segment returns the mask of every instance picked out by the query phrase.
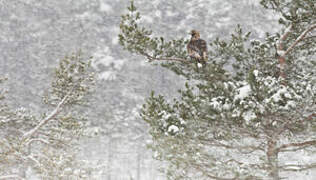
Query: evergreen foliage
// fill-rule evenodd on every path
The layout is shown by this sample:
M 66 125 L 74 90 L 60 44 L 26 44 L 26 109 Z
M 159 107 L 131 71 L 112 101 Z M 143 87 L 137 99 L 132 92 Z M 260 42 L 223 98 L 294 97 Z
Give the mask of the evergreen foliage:
M 78 110 L 74 105 L 79 105 L 86 101 L 85 97 L 91 92 L 91 88 L 93 84 L 93 75 L 89 70 L 89 62 L 81 56 L 81 53 L 75 53 L 70 56 L 67 56 L 60 60 L 59 67 L 55 69 L 54 79 L 49 94 L 45 96 L 44 102 L 53 107 L 51 112 L 38 117 L 32 111 L 22 108 L 15 110 L 5 105 L 4 101 L 1 101 L 0 112 L 0 179 L 27 179 L 31 178 L 48 179 L 84 179 L 91 175 L 90 173 L 93 168 L 87 168 L 84 162 L 76 159 L 75 154 L 77 150 L 76 146 L 77 140 L 82 134 L 85 124 L 86 119 Z
M 316 121 L 315 117 L 316 101 L 316 61 L 315 57 L 316 45 L 315 36 L 312 31 L 316 29 L 316 12 L 314 0 L 262 0 L 261 4 L 266 8 L 281 14 L 280 23 L 285 28 L 276 34 L 266 33 L 265 39 L 251 39 L 251 32 L 244 32 L 239 25 L 228 40 L 222 40 L 218 38 L 209 43 L 208 61 L 206 67 L 198 68 L 192 60 L 187 57 L 185 48 L 187 41 L 183 39 L 166 41 L 163 37 L 153 37 L 152 32 L 138 24 L 141 17 L 132 1 L 128 9 L 130 13 L 122 16 L 119 39 L 122 46 L 129 51 L 143 56 L 151 62 L 156 62 L 176 73 L 187 78 L 187 83 L 184 89 L 179 90 L 180 97 L 171 102 L 166 101 L 164 96 L 152 93 L 143 106 L 141 113 L 142 118 L 150 125 L 150 133 L 154 142 L 149 146 L 154 150 L 156 158 L 168 162 L 169 166 L 166 170 L 169 179 L 263 179 L 270 178 L 276 180 L 287 176 L 286 172 L 295 172 L 304 171 L 316 168 L 316 162 L 292 162 L 286 158 L 302 151 L 313 154 L 316 149 Z

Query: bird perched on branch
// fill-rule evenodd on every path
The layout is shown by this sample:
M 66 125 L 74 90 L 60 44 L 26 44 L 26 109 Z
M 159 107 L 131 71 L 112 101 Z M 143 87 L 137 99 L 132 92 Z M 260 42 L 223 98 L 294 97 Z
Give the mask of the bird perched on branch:
M 189 56 L 194 59 L 198 62 L 204 64 L 206 64 L 207 58 L 207 45 L 205 40 L 201 39 L 200 38 L 200 34 L 198 31 L 194 30 L 193 29 L 190 33 L 191 35 L 191 39 L 189 43 L 187 45 L 187 51 Z

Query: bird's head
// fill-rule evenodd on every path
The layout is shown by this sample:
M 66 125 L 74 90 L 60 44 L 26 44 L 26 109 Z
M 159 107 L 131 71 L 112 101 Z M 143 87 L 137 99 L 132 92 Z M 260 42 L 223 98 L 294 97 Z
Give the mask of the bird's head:
M 200 33 L 196 30 L 191 30 L 190 35 L 191 33 L 192 38 L 196 39 L 200 38 Z

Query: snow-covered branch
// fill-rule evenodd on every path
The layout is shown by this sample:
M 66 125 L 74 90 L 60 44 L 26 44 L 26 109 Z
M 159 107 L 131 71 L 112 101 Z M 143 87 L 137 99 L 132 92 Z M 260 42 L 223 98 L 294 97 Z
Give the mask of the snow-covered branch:
M 311 26 L 304 31 L 302 33 L 294 42 L 290 47 L 285 50 L 283 46 L 283 42 L 288 36 L 292 29 L 292 25 L 291 25 L 286 29 L 284 33 L 281 37 L 277 44 L 277 49 L 279 56 L 284 58 L 284 56 L 286 56 L 300 41 L 304 40 L 306 35 L 310 32 L 316 28 L 316 24 L 312 24 Z
M 214 146 L 219 147 L 221 147 L 226 149 L 230 149 L 237 150 L 242 153 L 244 154 L 248 154 L 252 153 L 256 151 L 259 151 L 264 152 L 265 150 L 264 148 L 259 145 L 237 145 L 232 143 L 228 144 L 223 143 L 215 140 L 209 140 L 211 139 L 205 140 L 204 140 L 200 138 L 199 140 L 204 143 L 214 147 Z
M 206 175 L 208 177 L 215 180 L 237 180 L 237 178 L 236 177 L 230 178 L 224 178 L 209 174 L 210 173 L 204 172 Z M 203 172 L 204 170 L 197 164 L 191 164 L 194 168 L 198 170 Z
M 41 163 L 34 157 L 30 155 L 28 156 L 27 157 L 27 158 L 36 163 L 36 164 L 39 168 L 41 165 Z
M 36 138 L 30 138 L 32 139 L 28 139 L 27 143 L 26 141 L 26 146 L 28 149 L 28 154 L 30 154 L 31 149 L 31 145 L 32 143 L 37 141 L 43 143 L 47 145 L 50 143 L 44 139 Z
M 0 180 L 2 180 L 15 179 L 23 180 L 25 179 L 17 175 L 3 175 L 5 176 L 0 176 Z
M 59 103 L 55 109 L 49 114 L 51 115 L 49 115 L 39 123 L 39 124 L 29 131 L 25 133 L 24 134 L 22 138 L 25 139 L 27 139 L 31 137 L 44 125 L 49 121 L 54 118 L 59 114 L 62 109 L 62 107 L 66 101 L 69 96 L 69 92 Z
M 38 139 L 30 139 L 26 144 L 27 146 L 36 141 L 37 141 L 41 142 L 45 144 L 49 144 L 49 142 L 43 139 L 42 139 L 36 138 Z
M 284 67 L 286 63 L 285 62 L 285 58 L 284 56 L 285 52 L 284 48 L 283 43 L 290 33 L 292 29 L 293 25 L 291 24 L 285 31 L 283 35 L 281 37 L 277 44 L 277 52 L 278 56 L 277 57 L 279 61 L 280 67 L 280 76 L 283 78 L 285 78 Z
M 150 61 L 176 61 L 189 64 L 190 62 L 187 60 L 179 58 L 165 57 L 159 57 L 157 58 L 152 56 L 147 53 L 142 53 L 142 55 L 143 55 Z
M 281 166 L 280 169 L 281 167 L 282 171 L 290 171 L 294 172 L 303 171 L 316 168 L 316 163 L 311 163 L 313 164 L 305 165 L 289 164 Z
M 284 50 L 283 47 L 283 41 L 285 41 L 285 40 L 288 36 L 290 33 L 292 29 L 293 25 L 291 24 L 285 31 L 278 42 L 277 46 L 277 50 L 279 51 L 283 51 Z M 282 56 L 281 54 L 278 55 Z
M 285 149 L 290 148 L 305 147 L 312 146 L 316 146 L 316 140 L 310 140 L 312 141 L 307 141 L 300 143 L 291 143 L 282 145 L 276 149 L 278 151 L 287 150 Z
M 286 39 L 290 33 L 292 29 L 293 25 L 291 24 L 285 31 L 278 42 L 277 43 L 277 52 L 278 56 L 277 57 L 279 61 L 280 67 L 280 76 L 284 78 L 285 78 L 284 67 L 286 63 L 285 62 L 285 57 L 300 41 L 304 40 L 305 36 L 310 32 L 316 28 L 316 24 L 311 25 L 311 26 L 304 31 L 302 33 L 294 42 L 292 45 L 291 45 L 286 49 L 284 49 L 284 47 L 283 43 Z
M 301 34 L 289 48 L 285 51 L 284 56 L 288 54 L 298 43 L 304 39 L 307 34 L 308 33 L 315 29 L 316 28 L 316 24 L 314 24 L 312 25 Z

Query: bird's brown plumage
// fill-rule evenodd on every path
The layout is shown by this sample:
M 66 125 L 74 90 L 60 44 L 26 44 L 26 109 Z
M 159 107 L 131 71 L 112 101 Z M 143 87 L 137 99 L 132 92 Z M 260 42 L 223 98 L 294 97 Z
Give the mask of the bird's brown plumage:
M 200 34 L 198 31 L 194 30 L 191 31 L 191 36 L 192 36 L 190 41 L 187 45 L 187 51 L 190 57 L 191 57 L 201 63 L 205 64 L 207 60 L 207 46 L 206 41 L 200 38 Z

